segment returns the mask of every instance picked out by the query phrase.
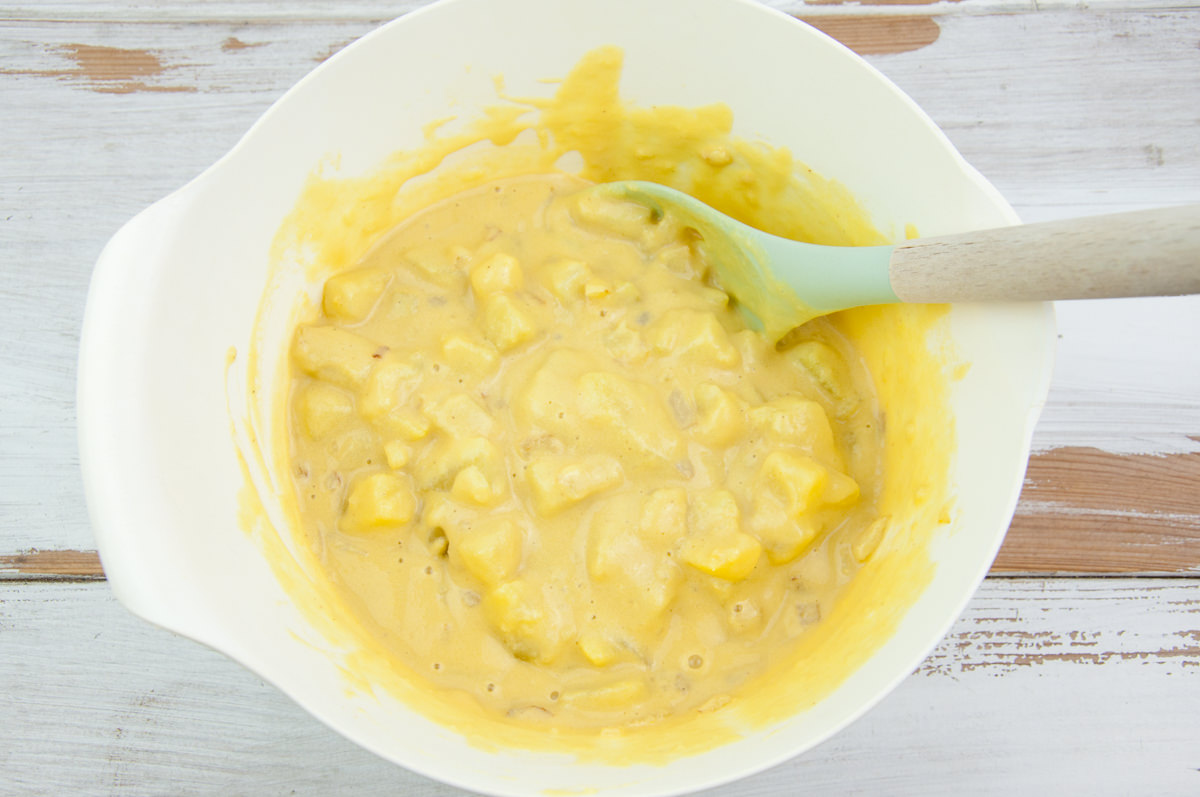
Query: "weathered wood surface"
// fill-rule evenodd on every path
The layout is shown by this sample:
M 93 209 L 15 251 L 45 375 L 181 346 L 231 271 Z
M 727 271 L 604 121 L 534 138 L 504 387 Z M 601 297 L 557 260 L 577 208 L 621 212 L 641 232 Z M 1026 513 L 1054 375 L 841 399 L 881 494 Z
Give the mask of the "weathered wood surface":
M 134 213 L 185 182 L 226 151 L 269 104 L 312 67 L 384 20 L 423 4 L 423 0 L 115 2 L 47 0 L 0 6 L 0 335 L 0 794 L 456 793 L 386 764 L 328 732 L 268 686 L 215 653 L 138 622 L 114 603 L 95 554 L 80 490 L 74 432 L 74 362 L 88 274 L 105 240 Z M 849 730 L 807 756 L 719 792 L 731 795 L 794 793 L 799 785 L 819 794 L 1200 793 L 1200 298 L 1059 304 L 1059 360 L 1018 512 L 993 573 L 1162 574 L 1173 578 L 992 578 L 947 639 L 897 693 Z M 772 1 L 771 5 L 808 20 L 860 52 L 919 102 L 1028 221 L 1200 201 L 1200 9 L 1193 0 L 1009 0 L 821 2 Z
M 715 793 L 730 795 L 815 794 L 827 795 L 1092 794 L 1196 794 L 1200 783 L 1200 579 L 995 579 L 988 581 L 967 612 L 921 668 L 878 707 L 834 739 L 799 758 Z M 379 760 L 326 729 L 269 686 L 217 653 L 139 622 L 115 603 L 105 585 L 0 585 L 0 671 L 0 794 L 300 794 L 460 794 Z

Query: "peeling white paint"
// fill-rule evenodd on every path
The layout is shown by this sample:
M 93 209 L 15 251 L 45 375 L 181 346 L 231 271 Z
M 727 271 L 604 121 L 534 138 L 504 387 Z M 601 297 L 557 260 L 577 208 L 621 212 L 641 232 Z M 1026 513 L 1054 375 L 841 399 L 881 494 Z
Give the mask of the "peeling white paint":
M 1104 517 L 1165 522 L 1183 527 L 1200 529 L 1200 514 L 1144 511 L 1139 510 L 1084 507 L 1071 505 L 1058 501 L 1024 500 L 1019 501 L 1017 511 L 1023 514 L 1050 514 L 1080 517 Z M 1157 537 L 1155 543 L 1160 541 Z

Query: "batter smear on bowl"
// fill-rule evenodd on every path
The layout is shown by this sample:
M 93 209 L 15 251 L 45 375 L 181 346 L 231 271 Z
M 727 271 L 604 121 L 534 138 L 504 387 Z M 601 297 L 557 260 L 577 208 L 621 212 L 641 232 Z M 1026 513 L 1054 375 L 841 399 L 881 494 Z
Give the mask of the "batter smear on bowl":
M 657 760 L 711 747 L 819 701 L 886 639 L 932 573 L 923 543 L 950 520 L 946 476 L 954 434 L 946 419 L 947 360 L 928 346 L 943 307 L 860 308 L 813 321 L 775 343 L 747 326 L 713 277 L 693 234 L 670 215 L 584 190 L 599 180 L 647 179 L 673 185 L 761 229 L 816 243 L 863 245 L 886 241 L 848 192 L 777 149 L 731 136 L 732 116 L 726 106 L 639 108 L 619 100 L 620 50 L 603 48 L 586 55 L 550 99 L 512 101 L 358 177 L 313 176 L 276 240 L 276 257 L 316 288 L 298 308 L 279 397 L 275 458 L 291 488 L 290 525 L 302 544 L 288 583 L 311 585 L 313 610 L 348 650 L 345 668 L 359 682 L 390 692 L 480 743 L 565 749 L 620 761 Z

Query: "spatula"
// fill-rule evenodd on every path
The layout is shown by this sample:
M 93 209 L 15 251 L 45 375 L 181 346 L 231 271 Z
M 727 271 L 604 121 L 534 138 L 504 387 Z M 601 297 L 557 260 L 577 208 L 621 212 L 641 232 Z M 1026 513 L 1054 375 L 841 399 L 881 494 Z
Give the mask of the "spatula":
M 921 303 L 1061 300 L 1200 293 L 1200 204 L 1017 226 L 911 240 L 889 246 L 841 247 L 794 242 L 750 227 L 677 190 L 650 182 L 624 181 L 597 185 L 589 190 L 642 203 L 658 213 L 669 212 L 697 233 L 718 282 L 736 301 L 749 322 L 775 339 L 812 318 L 856 306 L 901 302 Z

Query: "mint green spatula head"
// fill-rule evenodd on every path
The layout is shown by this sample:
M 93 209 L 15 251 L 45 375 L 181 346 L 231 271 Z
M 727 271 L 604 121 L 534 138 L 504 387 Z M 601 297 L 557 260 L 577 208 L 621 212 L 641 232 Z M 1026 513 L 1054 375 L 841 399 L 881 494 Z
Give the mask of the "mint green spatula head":
M 685 193 L 651 182 L 623 181 L 601 184 L 591 189 L 612 197 L 635 201 L 660 214 L 670 213 L 701 236 L 702 246 L 719 285 L 733 298 L 746 321 L 775 340 L 793 328 L 819 316 L 856 306 L 898 302 L 889 280 L 888 265 L 894 246 L 856 247 L 832 247 L 796 242 L 766 233 L 730 218 Z
M 1200 204 L 1140 211 L 918 239 L 887 246 L 843 247 L 806 244 L 770 235 L 739 222 L 677 190 L 649 182 L 627 181 L 600 184 L 589 189 L 610 197 L 638 202 L 659 213 L 669 213 L 697 232 L 717 282 L 732 297 L 750 324 L 775 340 L 814 317 L 853 307 L 902 301 L 923 303 L 1001 301 L 1036 301 L 1200 293 Z

